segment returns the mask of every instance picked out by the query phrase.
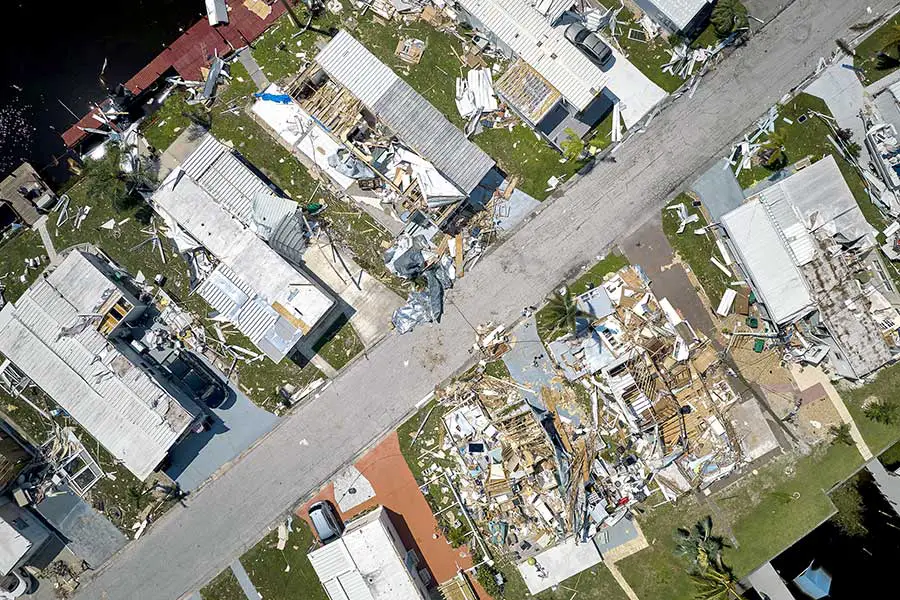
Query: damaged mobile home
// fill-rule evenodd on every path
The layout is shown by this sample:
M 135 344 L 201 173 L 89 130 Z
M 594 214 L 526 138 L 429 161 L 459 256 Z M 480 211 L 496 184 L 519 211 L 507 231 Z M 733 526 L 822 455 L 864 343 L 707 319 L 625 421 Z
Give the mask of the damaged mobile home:
M 324 146 L 330 154 L 311 158 L 349 195 L 388 213 L 405 223 L 420 213 L 440 228 L 452 227 L 455 217 L 465 210 L 472 196 L 489 195 L 496 176 L 494 160 L 471 142 L 433 106 L 347 32 L 341 30 L 317 56 L 313 64 L 286 87 L 286 91 L 297 103 L 290 114 L 277 115 L 262 107 L 254 110 L 284 139 L 289 133 L 293 144 L 306 137 L 331 138 Z
M 900 348 L 897 330 L 900 326 L 896 293 L 877 251 L 876 232 L 865 219 L 833 156 L 830 155 L 763 190 L 720 219 L 727 241 L 747 282 L 751 284 L 764 316 L 781 333 L 788 360 L 818 364 L 825 360 L 836 374 L 849 379 L 860 379 L 895 359 Z
M 49 396 L 140 480 L 146 480 L 178 441 L 185 437 L 201 416 L 201 411 L 189 393 L 161 371 L 148 366 L 139 346 L 129 343 L 129 324 L 143 315 L 148 305 L 126 283 L 127 277 L 113 265 L 96 255 L 74 250 L 47 277 L 41 277 L 14 303 L 7 304 L 0 313 L 0 351 L 6 358 L 0 369 L 0 381 L 13 394 L 32 383 Z
M 171 236 L 181 252 L 187 254 L 196 281 L 194 289 L 216 312 L 216 318 L 231 323 L 275 363 L 290 354 L 301 339 L 312 341 L 323 332 L 336 304 L 332 295 L 313 279 L 287 261 L 297 265 L 303 249 L 306 226 L 297 203 L 276 193 L 232 151 L 208 133 L 197 147 L 168 175 L 151 198 L 151 204 L 165 219 Z

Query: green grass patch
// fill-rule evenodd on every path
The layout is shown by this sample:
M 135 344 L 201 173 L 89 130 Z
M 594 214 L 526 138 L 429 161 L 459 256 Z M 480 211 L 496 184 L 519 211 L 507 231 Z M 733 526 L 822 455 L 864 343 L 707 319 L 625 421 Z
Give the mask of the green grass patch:
M 747 475 L 730 486 L 701 501 L 699 496 L 683 496 L 676 505 L 669 504 L 646 510 L 637 517 L 650 546 L 618 563 L 619 568 L 640 598 L 665 598 L 675 600 L 688 600 L 694 597 L 694 586 L 685 571 L 685 564 L 674 554 L 675 544 L 673 535 L 677 527 L 689 527 L 705 515 L 713 515 L 714 530 L 727 538 L 732 533 L 738 543 L 724 554 L 726 563 L 733 567 L 738 576 L 744 576 L 805 535 L 835 512 L 835 508 L 827 494 L 837 484 L 845 480 L 862 465 L 862 458 L 854 447 L 837 444 L 815 449 L 813 453 L 798 460 L 791 456 L 783 455 L 758 468 L 758 475 Z
M 363 350 L 364 346 L 346 315 L 342 314 L 335 321 L 313 346 L 313 350 L 322 358 L 326 360 L 334 369 L 339 370 Z
M 692 199 L 687 193 L 682 193 L 671 204 L 683 203 L 690 214 L 697 214 L 700 220 L 687 226 L 681 234 L 677 233 L 680 222 L 677 212 L 663 207 L 662 214 L 662 227 L 667 239 L 682 261 L 687 265 L 697 278 L 712 305 L 716 305 L 728 287 L 729 278 L 711 262 L 710 256 L 722 260 L 716 245 L 714 234 L 696 235 L 693 230 L 709 225 L 700 209 L 692 206 Z
M 900 387 L 900 364 L 894 364 L 879 371 L 873 380 L 865 385 L 854 387 L 845 384 L 840 387 L 840 392 L 843 399 L 867 445 L 876 456 L 900 440 L 900 423 L 888 424 L 879 423 L 865 416 L 864 405 L 869 401 L 898 401 L 897 392 Z
M 441 420 L 449 408 L 432 400 L 400 426 L 397 431 L 401 452 L 417 482 L 423 483 L 427 480 L 422 471 L 433 462 L 438 461 L 443 465 L 448 467 L 455 466 L 452 456 L 446 456 L 443 460 L 437 459 L 432 455 L 427 454 L 426 449 L 437 451 L 442 447 L 446 431 Z M 414 443 L 413 438 L 417 432 L 420 432 Z
M 502 359 L 499 359 L 489 362 L 485 366 L 485 374 L 500 379 L 510 379 L 511 376 L 508 367 Z
M 186 298 L 189 291 L 189 274 L 187 265 L 163 236 L 162 241 L 163 254 L 148 241 L 152 234 L 150 220 L 151 211 L 144 203 L 121 210 L 95 201 L 87 195 L 84 183 L 78 183 L 69 190 L 70 203 L 68 209 L 69 219 L 57 228 L 55 214 L 49 219 L 47 228 L 58 252 L 75 245 L 88 243 L 97 246 L 112 259 L 133 275 L 141 270 L 149 281 L 157 274 L 166 275 L 167 281 L 165 288 L 178 299 Z M 90 211 L 78 230 L 73 227 L 75 215 L 80 207 L 90 207 Z M 114 230 L 103 229 L 99 226 L 111 219 L 119 223 Z
M 235 576 L 230 568 L 227 568 L 200 590 L 200 595 L 203 600 L 246 600 L 246 597 Z
M 39 234 L 34 230 L 22 228 L 14 232 L 10 232 L 0 243 L 0 278 L 0 288 L 7 302 L 15 302 L 34 281 L 42 270 L 50 263 L 44 259 L 47 255 Z M 26 268 L 25 260 L 42 257 L 41 267 L 36 268 Z
M 629 61 L 633 64 L 649 79 L 668 93 L 673 92 L 683 85 L 684 81 L 681 77 L 663 71 L 662 66 L 669 62 L 671 56 L 668 50 L 672 47 L 670 43 L 660 36 L 646 42 L 630 39 L 627 35 L 629 29 L 636 28 L 643 32 L 643 28 L 637 22 L 631 22 L 621 27 L 622 32 L 617 39 Z
M 740 493 L 731 496 L 727 491 L 716 499 L 720 507 L 739 513 L 732 528 L 741 548 L 729 551 L 729 562 L 740 576 L 746 575 L 808 533 L 831 515 L 836 510 L 827 494 L 834 486 L 847 478 L 862 465 L 862 458 L 855 447 L 838 444 L 834 444 L 799 460 L 793 467 L 795 475 L 787 476 L 782 469 L 780 473 L 765 473 L 775 484 L 763 492 L 758 502 L 753 503 L 760 491 L 753 488 L 752 478 Z
M 610 252 L 609 254 L 582 274 L 568 286 L 574 296 L 581 294 L 601 284 L 607 274 L 615 272 L 629 264 L 625 256 L 617 252 Z M 561 332 L 554 332 L 550 312 L 545 305 L 535 315 L 537 329 L 539 336 L 545 343 L 553 340 L 555 335 L 561 335 Z
M 900 468 L 900 441 L 887 448 L 879 457 L 880 462 L 881 461 L 885 468 L 891 471 L 894 471 Z
M 194 106 L 187 104 L 185 94 L 176 89 L 167 97 L 156 113 L 141 123 L 140 129 L 149 144 L 160 151 L 166 150 L 174 141 L 191 123 L 188 114 L 203 114 L 206 109 L 200 106 Z
M 286 14 L 260 37 L 254 41 L 251 52 L 263 72 L 271 82 L 275 82 L 288 78 L 296 74 L 312 59 L 318 51 L 315 46 L 316 40 L 326 40 L 325 36 L 309 31 L 301 35 L 295 35 L 298 31 Z M 316 19 L 312 25 L 322 32 L 340 24 L 340 16 L 324 10 Z M 305 22 L 307 15 L 305 7 L 301 2 L 295 5 L 294 10 L 298 17 Z
M 898 47 L 900 40 L 900 13 L 888 20 L 859 44 L 856 49 L 855 66 L 862 71 L 864 85 L 869 85 L 900 68 L 900 62 L 891 65 L 886 69 L 878 69 L 877 55 L 883 52 L 896 59 L 900 59 Z
M 262 597 L 267 600 L 328 600 L 313 567 L 306 556 L 313 543 L 312 533 L 305 521 L 295 518 L 292 525 L 293 531 L 289 536 L 285 549 L 281 551 L 277 549 L 277 531 L 273 531 L 265 537 L 257 545 L 242 556 L 240 560 L 253 584 Z

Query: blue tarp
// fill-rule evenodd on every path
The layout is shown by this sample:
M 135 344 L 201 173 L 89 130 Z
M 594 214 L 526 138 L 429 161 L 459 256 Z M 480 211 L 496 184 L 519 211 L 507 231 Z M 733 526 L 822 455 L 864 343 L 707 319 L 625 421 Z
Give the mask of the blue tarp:
M 292 100 L 290 96 L 286 94 L 275 94 L 260 92 L 254 93 L 254 97 L 258 98 L 262 100 L 274 102 L 284 104 L 290 104 Z
M 818 567 L 813 569 L 811 564 L 806 570 L 793 580 L 800 590 L 814 600 L 819 600 L 829 595 L 831 583 L 831 576 L 825 571 Z

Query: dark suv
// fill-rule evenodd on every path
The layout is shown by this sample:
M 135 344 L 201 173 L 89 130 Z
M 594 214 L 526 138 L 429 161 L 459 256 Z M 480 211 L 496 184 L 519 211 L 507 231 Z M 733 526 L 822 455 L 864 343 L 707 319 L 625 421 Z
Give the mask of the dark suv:
M 613 56 L 612 51 L 608 45 L 600 39 L 600 37 L 586 28 L 583 24 L 575 22 L 569 25 L 566 29 L 564 34 L 566 38 L 577 47 L 594 63 L 599 67 L 605 66 Z

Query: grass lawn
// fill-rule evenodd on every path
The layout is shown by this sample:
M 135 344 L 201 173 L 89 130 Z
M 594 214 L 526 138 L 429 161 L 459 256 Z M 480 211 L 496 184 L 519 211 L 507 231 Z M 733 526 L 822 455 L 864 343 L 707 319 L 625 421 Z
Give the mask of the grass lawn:
M 589 269 L 583 273 L 573 282 L 567 286 L 575 297 L 601 284 L 605 275 L 615 272 L 629 264 L 625 256 L 616 252 L 612 252 Z M 535 315 L 539 337 L 546 343 L 553 340 L 555 335 L 561 335 L 561 333 L 552 331 L 553 326 L 550 314 L 545 304 Z
M 501 359 L 498 359 L 485 364 L 485 374 L 500 379 L 510 379 L 510 372 L 505 362 Z
M 346 316 L 342 314 L 329 329 L 324 333 L 313 347 L 314 351 L 334 368 L 339 370 L 364 349 L 363 344 Z
M 862 386 L 853 388 L 846 385 L 839 388 L 846 405 L 866 442 L 873 453 L 877 455 L 900 440 L 900 422 L 889 425 L 878 423 L 864 415 L 863 405 L 868 399 L 898 402 L 898 391 L 900 384 L 900 364 L 896 364 L 880 370 L 872 382 Z
M 203 600 L 246 600 L 246 597 L 235 576 L 230 568 L 227 568 L 200 590 L 200 595 Z
M 397 430 L 401 452 L 417 482 L 424 483 L 426 479 L 421 471 L 432 462 L 436 461 L 448 467 L 455 467 L 452 456 L 440 461 L 430 456 L 425 460 L 419 456 L 423 454 L 423 448 L 439 449 L 443 442 L 446 431 L 441 420 L 449 408 L 432 400 L 400 426 Z M 421 431 L 413 444 L 413 437 L 421 427 Z
M 156 113 L 141 123 L 140 129 L 149 144 L 161 152 L 165 150 L 191 122 L 186 115 L 191 113 L 200 114 L 206 112 L 204 107 L 187 105 L 185 94 L 179 89 L 175 89 L 165 100 Z
M 694 596 L 693 584 L 684 572 L 684 565 L 674 554 L 674 532 L 677 527 L 690 527 L 700 518 L 712 513 L 715 531 L 727 537 L 732 532 L 737 542 L 725 555 L 726 563 L 733 567 L 738 576 L 744 576 L 810 531 L 835 511 L 827 493 L 861 466 L 862 458 L 854 447 L 838 445 L 816 449 L 812 454 L 795 461 L 791 456 L 781 456 L 760 468 L 757 475 L 748 475 L 729 487 L 715 493 L 701 504 L 695 496 L 682 497 L 677 505 L 666 505 L 648 510 L 638 518 L 650 547 L 619 562 L 618 566 L 640 598 L 663 598 L 675 600 L 688 600 Z
M 863 80 L 864 85 L 868 85 L 886 76 L 900 67 L 900 62 L 891 66 L 887 69 L 878 69 L 876 57 L 882 51 L 894 58 L 900 58 L 898 47 L 900 40 L 900 13 L 891 18 L 861 42 L 856 48 L 856 57 L 854 61 L 855 66 L 862 70 Z
M 456 56 L 462 54 L 462 45 L 458 38 L 436 30 L 430 24 L 420 21 L 408 24 L 397 21 L 384 24 L 364 15 L 359 26 L 351 32 L 374 54 L 430 102 L 453 123 L 461 128 L 465 125 L 455 106 L 455 79 L 467 73 L 469 69 L 462 66 Z M 511 128 L 487 129 L 471 139 L 475 143 L 491 156 L 508 176 L 518 176 L 518 187 L 538 200 L 544 200 L 550 192 L 546 190 L 548 179 L 553 176 L 563 179 L 569 178 L 584 166 L 583 161 L 564 161 L 560 153 L 550 146 L 528 126 L 520 124 Z M 426 48 L 420 62 L 414 66 L 404 62 L 394 55 L 398 42 L 407 38 L 417 38 L 426 42 Z M 601 134 L 597 141 L 608 139 L 610 125 L 606 123 L 605 134 Z M 598 131 L 605 131 L 601 122 Z
M 893 471 L 900 468 L 900 442 L 897 442 L 885 450 L 879 457 L 879 459 L 885 467 L 887 469 Z
M 36 231 L 24 228 L 10 234 L 0 242 L 0 288 L 7 302 L 15 302 L 40 273 L 49 263 L 43 259 L 46 255 L 40 236 Z M 42 256 L 42 262 L 40 267 L 33 269 L 26 269 L 25 259 L 32 259 Z M 22 276 L 26 277 L 24 283 L 20 280 Z
M 704 235 L 696 235 L 693 231 L 708 224 L 700 209 L 692 206 L 692 199 L 687 193 L 682 193 L 669 205 L 683 203 L 690 214 L 696 214 L 701 218 L 698 222 L 689 224 L 681 234 L 677 233 L 680 220 L 675 210 L 662 209 L 662 222 L 663 230 L 669 242 L 680 258 L 698 279 L 712 306 L 716 306 L 727 288 L 730 279 L 710 261 L 710 257 L 714 256 L 721 261 L 721 256 L 716 246 L 714 234 L 709 232 Z
M 305 521 L 295 518 L 292 525 L 293 531 L 289 535 L 285 549 L 281 552 L 276 548 L 277 538 L 277 531 L 273 531 L 269 534 L 253 548 L 243 555 L 240 560 L 257 590 L 265 600 L 327 600 L 327 597 L 307 557 L 307 553 L 313 542 L 311 531 Z
M 831 114 L 823 100 L 805 93 L 801 93 L 780 108 L 775 130 L 783 139 L 785 156 L 789 165 L 809 156 L 814 163 L 828 154 L 832 154 L 867 221 L 880 231 L 884 229 L 886 224 L 880 212 L 869 198 L 862 178 L 852 165 L 842 157 L 827 138 L 832 132 L 821 118 L 811 115 L 802 123 L 797 119 L 811 110 L 827 115 Z M 751 168 L 743 170 L 738 177 L 739 183 L 745 188 L 772 175 L 772 171 L 761 165 L 755 165 Z M 784 121 L 785 117 L 792 121 L 791 125 Z

